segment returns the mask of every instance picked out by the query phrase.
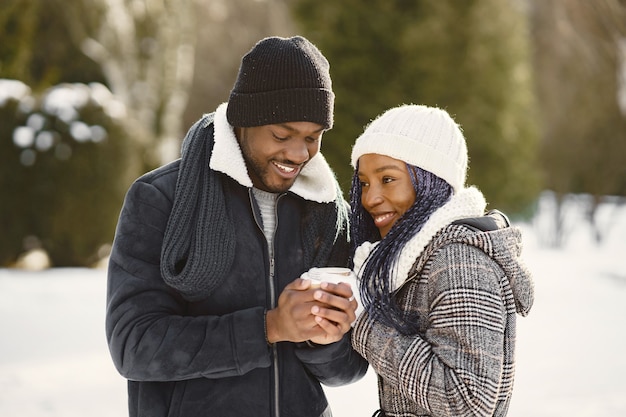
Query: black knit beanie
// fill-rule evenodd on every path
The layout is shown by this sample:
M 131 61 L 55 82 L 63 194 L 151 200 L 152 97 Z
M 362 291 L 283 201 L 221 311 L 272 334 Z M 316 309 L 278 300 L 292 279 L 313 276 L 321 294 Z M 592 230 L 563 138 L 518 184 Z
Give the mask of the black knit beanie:
M 288 122 L 307 121 L 319 124 L 326 129 L 332 128 L 333 122 L 334 96 L 329 70 L 329 63 L 316 46 L 302 36 L 295 36 L 290 38 L 270 37 L 260 40 L 242 59 L 237 80 L 231 92 L 227 109 L 227 119 L 233 127 L 251 127 Z

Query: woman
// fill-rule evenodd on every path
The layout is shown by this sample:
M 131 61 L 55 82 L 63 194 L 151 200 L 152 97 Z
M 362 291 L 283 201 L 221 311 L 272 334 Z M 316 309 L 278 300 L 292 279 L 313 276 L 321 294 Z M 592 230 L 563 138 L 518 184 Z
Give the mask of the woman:
M 352 151 L 352 164 L 355 168 L 351 192 L 354 269 L 359 278 L 359 289 L 365 310 L 354 323 L 352 342 L 356 350 L 366 358 L 378 376 L 380 409 L 376 415 L 394 416 L 504 416 L 507 412 L 513 386 L 516 313 L 527 316 L 533 301 L 533 285 L 530 274 L 519 257 L 521 250 L 521 235 L 519 230 L 498 219 L 507 219 L 497 214 L 482 216 L 487 203 L 478 188 L 465 186 L 468 158 L 465 140 L 461 130 L 448 113 L 438 108 L 416 105 L 404 105 L 389 110 L 374 120 L 357 140 Z

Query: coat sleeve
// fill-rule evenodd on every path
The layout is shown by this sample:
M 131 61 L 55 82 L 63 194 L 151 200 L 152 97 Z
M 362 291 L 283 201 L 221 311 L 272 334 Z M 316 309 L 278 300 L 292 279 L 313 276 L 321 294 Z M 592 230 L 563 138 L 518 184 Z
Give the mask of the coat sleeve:
M 403 335 L 394 329 L 374 320 L 365 313 L 355 323 L 353 343 L 357 351 L 364 355 L 378 374 L 390 385 L 399 389 L 403 396 L 410 399 L 434 415 L 461 415 L 492 416 L 497 403 L 504 360 L 504 335 L 506 315 L 497 265 L 483 252 L 465 245 L 453 244 L 445 247 L 433 259 L 428 280 L 428 300 L 430 307 L 426 332 L 410 335 Z
M 352 329 L 339 341 L 326 345 L 314 345 L 303 343 L 297 343 L 295 353 L 310 373 L 316 377 L 323 384 L 329 386 L 339 386 L 349 384 L 360 379 L 366 374 L 368 367 L 367 360 L 353 349 L 351 342 Z M 342 225 L 332 249 L 327 264 L 331 266 L 347 266 L 349 257 L 348 227 L 346 211 L 339 221 Z
M 312 374 L 323 384 L 331 387 L 349 384 L 357 381 L 363 377 L 366 373 L 368 368 L 368 364 L 364 357 L 355 351 L 351 344 L 351 337 L 352 329 L 339 341 L 328 345 L 308 345 L 304 343 L 297 344 L 296 355 L 309 371 Z
M 167 192 L 157 186 L 158 181 L 150 183 L 139 180 L 129 188 L 119 219 L 108 269 L 106 318 L 106 335 L 113 362 L 120 373 L 128 379 L 139 381 L 174 381 L 201 377 L 215 378 L 245 374 L 253 369 L 270 366 L 270 354 L 264 333 L 264 309 L 260 307 L 247 309 L 220 316 L 185 316 L 185 301 L 163 281 L 160 271 L 160 255 L 164 232 L 167 224 L 171 202 Z

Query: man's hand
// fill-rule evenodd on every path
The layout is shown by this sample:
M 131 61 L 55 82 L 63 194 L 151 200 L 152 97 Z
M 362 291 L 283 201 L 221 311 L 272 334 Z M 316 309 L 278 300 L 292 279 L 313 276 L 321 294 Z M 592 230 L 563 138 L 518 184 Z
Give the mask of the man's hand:
M 299 278 L 287 285 L 279 297 L 277 308 L 267 311 L 266 320 L 266 331 L 268 342 L 273 343 L 281 341 L 302 342 L 308 340 L 320 344 L 326 344 L 338 341 L 350 329 L 350 325 L 355 319 L 356 300 L 352 299 L 352 291 L 348 284 L 343 284 L 322 283 L 320 288 L 311 289 L 309 280 Z

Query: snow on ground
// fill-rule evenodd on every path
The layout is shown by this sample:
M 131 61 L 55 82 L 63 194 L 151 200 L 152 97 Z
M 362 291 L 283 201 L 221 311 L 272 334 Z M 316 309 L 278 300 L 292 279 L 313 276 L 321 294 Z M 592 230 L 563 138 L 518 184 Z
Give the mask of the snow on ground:
M 513 399 L 508 417 L 532 416 L 537 417 L 615 417 L 626 416 L 626 290 L 626 207 L 608 213 L 603 221 L 612 223 L 607 239 L 602 245 L 592 244 L 587 226 L 572 227 L 567 246 L 562 249 L 547 249 L 540 244 L 538 236 L 545 224 L 536 220 L 532 225 L 521 225 L 525 234 L 525 256 L 535 278 L 535 304 L 529 316 L 518 320 L 517 371 Z M 58 268 L 40 272 L 0 269 L 0 417 L 118 417 L 127 415 L 125 380 L 117 374 L 109 358 L 104 335 L 104 320 L 106 273 L 103 269 Z M 326 389 L 335 417 L 370 416 L 377 407 L 376 377 L 371 371 L 360 381 L 344 387 Z

